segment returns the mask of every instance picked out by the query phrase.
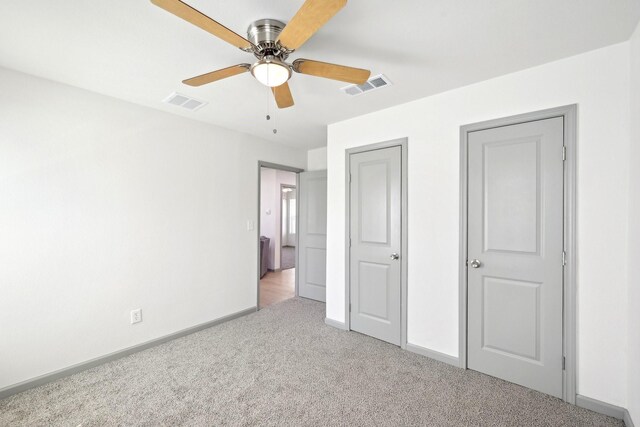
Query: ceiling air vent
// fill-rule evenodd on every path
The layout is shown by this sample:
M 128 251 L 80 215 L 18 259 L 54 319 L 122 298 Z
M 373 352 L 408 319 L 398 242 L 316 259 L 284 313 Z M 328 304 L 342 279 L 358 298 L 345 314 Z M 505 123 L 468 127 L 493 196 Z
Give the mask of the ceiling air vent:
M 177 106 L 184 108 L 188 110 L 195 111 L 201 108 L 207 104 L 207 102 L 202 101 L 189 97 L 185 95 L 174 92 L 162 101 L 165 103 Z
M 347 94 L 352 96 L 359 95 L 366 92 L 370 92 L 391 85 L 391 82 L 385 75 L 381 74 L 372 77 L 364 83 L 359 85 L 349 85 L 340 89 Z

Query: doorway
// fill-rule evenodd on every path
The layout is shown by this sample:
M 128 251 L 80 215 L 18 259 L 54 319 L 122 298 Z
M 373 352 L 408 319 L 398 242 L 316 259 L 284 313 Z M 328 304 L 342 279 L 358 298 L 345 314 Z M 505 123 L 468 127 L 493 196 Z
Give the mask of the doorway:
M 575 105 L 465 126 L 461 130 L 461 153 L 460 354 L 461 366 L 488 374 L 575 403 L 575 221 Z
M 284 301 L 297 295 L 297 276 L 296 271 L 298 222 L 296 201 L 297 197 L 298 174 L 303 170 L 296 168 L 263 162 L 259 162 L 258 203 L 259 210 L 258 243 L 258 278 L 257 305 L 259 309 Z
M 362 333 L 402 347 L 406 347 L 407 261 L 407 139 L 401 139 L 347 150 L 346 157 L 347 185 L 346 248 L 346 311 L 345 316 L 347 329 Z

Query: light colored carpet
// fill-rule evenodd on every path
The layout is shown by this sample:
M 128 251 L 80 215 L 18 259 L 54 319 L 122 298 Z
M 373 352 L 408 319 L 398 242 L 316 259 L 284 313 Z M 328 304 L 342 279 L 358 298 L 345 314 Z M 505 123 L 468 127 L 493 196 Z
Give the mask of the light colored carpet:
M 289 246 L 283 246 L 281 252 L 281 269 L 283 270 L 293 268 L 295 267 L 295 247 Z
M 295 298 L 252 314 L 11 397 L 0 401 L 0 426 L 32 426 L 45 425 L 76 426 L 129 425 L 251 426 L 256 425 L 321 426 L 443 426 L 477 425 L 494 426 L 621 426 L 622 422 L 565 403 L 555 398 L 472 371 L 466 371 L 405 351 L 386 343 L 352 332 L 339 331 L 324 324 L 324 304 Z

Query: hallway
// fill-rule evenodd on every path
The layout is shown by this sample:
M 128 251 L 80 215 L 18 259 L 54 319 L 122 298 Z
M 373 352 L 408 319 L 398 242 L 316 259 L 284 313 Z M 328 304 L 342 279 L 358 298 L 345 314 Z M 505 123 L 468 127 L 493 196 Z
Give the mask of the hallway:
M 275 272 L 269 271 L 260 281 L 260 297 L 259 308 L 263 308 L 286 300 L 295 296 L 295 268 L 288 269 Z

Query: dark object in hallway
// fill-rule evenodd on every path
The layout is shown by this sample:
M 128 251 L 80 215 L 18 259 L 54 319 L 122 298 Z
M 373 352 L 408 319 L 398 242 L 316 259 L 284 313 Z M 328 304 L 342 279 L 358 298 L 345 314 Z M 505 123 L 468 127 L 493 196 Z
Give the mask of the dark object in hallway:
M 264 236 L 260 236 L 260 278 L 262 278 L 266 274 L 268 269 L 269 253 L 270 239 Z

